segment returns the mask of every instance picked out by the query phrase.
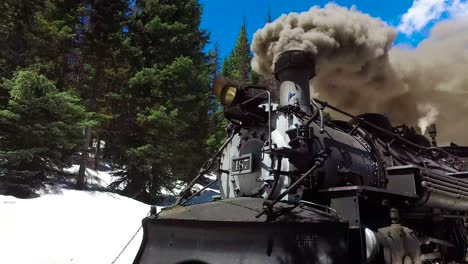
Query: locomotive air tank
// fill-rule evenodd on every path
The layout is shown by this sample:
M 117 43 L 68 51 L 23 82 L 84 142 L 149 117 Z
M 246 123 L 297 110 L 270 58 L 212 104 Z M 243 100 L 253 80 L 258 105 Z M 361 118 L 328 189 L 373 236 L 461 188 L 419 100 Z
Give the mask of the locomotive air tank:
M 201 168 L 200 172 L 181 194 L 175 205 L 153 214 L 143 220 L 144 238 L 134 263 L 374 263 L 391 264 L 464 262 L 467 246 L 465 224 L 468 208 L 468 182 L 464 179 L 468 174 L 465 169 L 468 148 L 459 146 L 443 147 L 432 146 L 430 141 L 405 124 L 394 128 L 386 114 L 368 113 L 355 116 L 325 102 L 310 99 L 310 80 L 316 74 L 313 54 L 298 50 L 281 53 L 275 62 L 275 76 L 279 83 L 279 101 L 272 98 L 269 87 L 246 86 L 239 87 L 228 81 L 217 81 L 214 86 L 215 93 L 221 98 L 225 116 L 230 122 L 227 140 L 216 154 Z M 217 173 L 217 179 L 208 185 L 218 184 L 221 194 L 220 199 L 200 204 L 190 204 L 191 199 L 201 191 L 192 192 L 191 188 L 209 172 Z M 328 119 L 324 118 L 324 110 L 334 111 L 348 117 L 349 121 Z

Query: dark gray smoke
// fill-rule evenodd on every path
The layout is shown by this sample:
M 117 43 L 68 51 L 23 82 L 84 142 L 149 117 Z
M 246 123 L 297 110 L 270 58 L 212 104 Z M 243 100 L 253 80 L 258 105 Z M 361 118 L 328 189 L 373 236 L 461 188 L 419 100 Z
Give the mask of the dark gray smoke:
M 273 63 L 281 52 L 292 49 L 301 49 L 314 53 L 317 59 L 317 76 L 312 83 L 312 95 L 327 101 L 356 114 L 366 112 L 384 112 L 389 113 L 393 122 L 418 125 L 424 133 L 430 123 L 437 123 L 441 140 L 445 142 L 451 141 L 468 144 L 468 135 L 463 127 L 468 118 L 465 114 L 468 109 L 468 20 L 459 19 L 440 23 L 434 27 L 429 38 L 424 41 L 415 49 L 400 47 L 391 48 L 397 32 L 379 19 L 373 18 L 354 9 L 349 9 L 330 4 L 323 8 L 313 7 L 307 12 L 284 15 L 255 33 L 252 48 L 254 52 L 253 69 L 265 76 L 271 76 Z

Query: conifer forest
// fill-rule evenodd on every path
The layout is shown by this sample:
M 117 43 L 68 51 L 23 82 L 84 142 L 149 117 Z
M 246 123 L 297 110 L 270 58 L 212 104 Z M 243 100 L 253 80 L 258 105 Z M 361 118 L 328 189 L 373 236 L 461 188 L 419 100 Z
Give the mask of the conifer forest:
M 259 77 L 252 72 L 250 67 L 251 53 L 244 25 L 230 55 L 221 66 L 217 45 L 212 51 L 206 48 L 210 33 L 200 27 L 202 5 L 196 0 L 167 1 L 163 0 L 117 0 L 113 1 L 95 0 L 5 0 L 0 3 L 1 10 L 0 21 L 0 193 L 24 198 L 33 197 L 36 190 L 45 184 L 58 180 L 67 182 L 72 188 L 87 189 L 86 168 L 97 168 L 102 160 L 113 166 L 114 181 L 108 188 L 123 195 L 148 203 L 158 200 L 162 188 L 171 188 L 175 181 L 189 181 L 205 161 L 221 144 L 225 137 L 225 123 L 217 99 L 212 95 L 211 86 L 214 78 L 222 73 L 242 84 L 260 82 Z M 80 165 L 78 173 L 72 175 L 63 171 L 72 164 Z

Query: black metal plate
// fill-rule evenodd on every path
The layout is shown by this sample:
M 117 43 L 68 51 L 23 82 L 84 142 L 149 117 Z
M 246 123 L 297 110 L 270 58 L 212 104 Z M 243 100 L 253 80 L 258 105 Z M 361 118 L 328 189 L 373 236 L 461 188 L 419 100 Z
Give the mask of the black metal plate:
M 347 263 L 348 227 L 346 223 L 336 222 L 305 223 L 269 222 L 241 222 L 158 219 L 146 218 L 143 223 L 144 229 L 144 240 L 134 263 L 139 264 L 153 264 L 158 263 L 171 264 L 180 263 L 229 264 L 286 264 L 311 263 L 315 264 L 336 263 Z
M 251 173 L 253 170 L 253 162 L 252 153 L 248 153 L 250 154 L 243 155 L 239 157 L 233 158 L 232 161 L 231 173 L 234 175 Z

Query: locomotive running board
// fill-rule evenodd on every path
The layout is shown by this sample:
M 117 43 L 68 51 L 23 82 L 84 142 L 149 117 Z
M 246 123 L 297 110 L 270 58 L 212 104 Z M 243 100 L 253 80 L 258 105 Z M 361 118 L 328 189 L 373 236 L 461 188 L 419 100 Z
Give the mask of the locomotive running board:
M 245 222 L 184 220 L 176 219 L 160 219 L 152 217 L 143 219 L 143 242 L 133 264 L 154 264 L 158 263 L 169 264 L 181 263 L 228 264 L 241 263 L 245 264 L 306 263 L 322 264 L 329 263 L 347 263 L 348 251 L 348 224 L 341 222 L 320 222 L 316 223 L 306 222 Z

